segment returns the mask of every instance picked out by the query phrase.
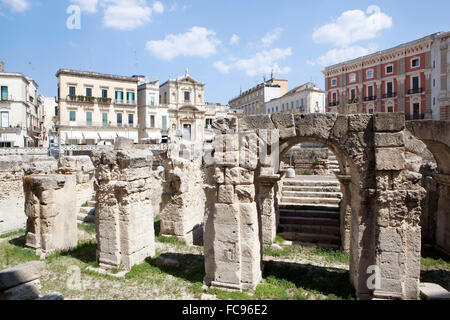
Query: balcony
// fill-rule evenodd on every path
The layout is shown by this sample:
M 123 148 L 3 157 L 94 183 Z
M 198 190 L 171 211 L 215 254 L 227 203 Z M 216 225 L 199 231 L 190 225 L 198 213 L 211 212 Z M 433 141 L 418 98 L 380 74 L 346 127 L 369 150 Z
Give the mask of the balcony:
M 377 98 L 377 96 L 368 96 L 364 98 L 364 100 L 365 102 L 370 101 L 375 101 Z
M 7 103 L 12 102 L 14 101 L 12 95 L 8 95 L 10 96 L 4 96 L 0 97 L 0 103 Z
M 348 100 L 348 104 L 354 104 L 359 102 L 359 98 L 357 97 L 353 97 L 355 98 L 352 98 Z
M 57 123 L 58 128 L 59 127 L 71 127 L 75 128 L 80 127 L 87 127 L 106 128 L 125 128 L 134 129 L 138 128 L 138 124 L 125 124 L 119 123 L 103 122 L 81 121 L 64 121 Z
M 408 94 L 419 94 L 423 92 L 423 88 L 412 88 L 414 89 L 409 89 L 408 92 Z
M 390 98 L 395 98 L 396 96 L 396 92 L 388 92 L 390 93 L 383 94 L 382 97 L 383 99 Z
M 338 102 L 334 101 L 333 102 L 329 102 L 329 107 L 337 106 L 338 104 Z
M 100 98 L 96 98 L 97 102 L 101 104 L 111 104 L 112 100 L 113 99 L 109 98 L 102 97 Z
M 412 114 L 414 115 L 409 114 L 405 114 L 405 120 L 408 121 L 419 120 L 423 120 L 425 119 L 425 115 L 423 114 Z

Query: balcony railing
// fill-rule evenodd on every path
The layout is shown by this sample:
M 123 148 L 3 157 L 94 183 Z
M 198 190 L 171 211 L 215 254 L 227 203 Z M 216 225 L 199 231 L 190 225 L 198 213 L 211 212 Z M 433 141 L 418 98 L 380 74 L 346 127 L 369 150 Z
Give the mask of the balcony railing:
M 386 93 L 382 95 L 383 100 L 384 99 L 388 98 L 392 98 L 396 97 L 396 92 L 388 92 L 390 93 Z
M 13 99 L 12 95 L 7 96 L 5 97 L 0 95 L 0 103 L 8 103 L 13 101 Z M 7 99 L 4 99 L 5 98 Z
M 80 102 L 89 103 L 93 103 L 98 102 L 96 103 L 110 104 L 112 100 L 111 98 L 106 98 L 100 97 L 102 98 L 88 96 L 84 96 L 68 95 L 67 97 L 67 101 Z
M 57 123 L 57 126 L 74 127 L 99 127 L 120 128 L 129 128 L 131 129 L 138 128 L 138 124 L 127 124 L 117 123 L 103 122 L 81 121 L 63 121 Z
M 405 120 L 408 121 L 417 120 L 421 120 L 425 119 L 425 115 L 423 114 L 412 114 L 414 115 L 409 114 L 405 114 Z
M 408 94 L 416 94 L 421 93 L 423 92 L 423 88 L 412 88 L 414 89 L 409 89 L 408 92 Z
M 329 105 L 331 107 L 339 105 L 338 104 L 338 102 L 334 101 L 332 102 L 330 102 Z
M 126 100 L 126 101 L 122 99 L 116 99 L 115 102 L 115 104 L 124 105 L 132 105 L 132 106 L 136 105 L 136 101 L 134 100 Z
M 97 102 L 99 103 L 106 104 L 111 104 L 112 100 L 113 99 L 109 98 L 101 97 L 102 98 L 97 98 Z
M 359 98 L 357 97 L 349 99 L 349 102 L 347 103 L 351 104 L 358 103 L 359 102 Z
M 367 101 L 365 102 L 369 101 L 373 101 L 377 99 L 377 96 L 368 96 L 364 98 L 364 101 Z

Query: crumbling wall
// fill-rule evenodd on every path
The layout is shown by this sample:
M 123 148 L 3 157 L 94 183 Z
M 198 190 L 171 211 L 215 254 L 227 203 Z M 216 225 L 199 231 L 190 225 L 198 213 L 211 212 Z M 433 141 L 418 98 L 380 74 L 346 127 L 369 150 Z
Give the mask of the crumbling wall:
M 316 175 L 329 175 L 333 174 L 332 168 L 329 165 L 329 152 L 328 148 L 316 148 L 304 147 L 301 145 L 292 147 L 280 160 L 284 163 L 284 169 L 289 167 L 294 168 L 297 175 L 313 174 Z
M 23 176 L 33 174 L 48 174 L 55 173 L 57 169 L 57 163 L 55 159 L 46 156 L 14 155 L 0 156 L 0 234 L 2 234 L 25 227 L 27 218 L 24 212 L 24 207 L 25 199 L 23 185 Z
M 119 138 L 115 146 L 115 150 L 109 151 L 97 151 L 93 153 L 93 161 L 95 168 L 95 175 L 96 181 L 95 185 L 96 195 L 95 219 L 98 245 L 97 250 L 97 258 L 101 268 L 124 268 L 129 270 L 134 265 L 141 263 L 147 258 L 155 255 L 154 219 L 152 201 L 152 186 L 153 182 L 152 165 L 152 152 L 144 150 L 137 150 L 133 148 L 132 140 Z
M 56 250 L 63 250 L 72 248 L 77 246 L 78 239 L 77 234 L 77 215 L 75 194 L 76 192 L 76 177 L 73 175 L 62 175 L 53 174 L 49 175 L 31 175 L 24 177 L 25 209 L 25 213 L 27 217 L 26 246 L 35 249 L 38 254 L 44 257 Z
M 204 179 L 202 164 L 202 159 L 203 153 L 202 144 L 182 142 L 176 142 L 170 145 L 164 165 L 166 174 L 166 182 L 164 186 L 165 201 L 160 215 L 161 227 L 161 235 L 172 236 L 176 236 L 190 244 L 201 244 L 203 233 L 203 221 L 205 213 L 205 206 L 206 200 L 203 183 Z

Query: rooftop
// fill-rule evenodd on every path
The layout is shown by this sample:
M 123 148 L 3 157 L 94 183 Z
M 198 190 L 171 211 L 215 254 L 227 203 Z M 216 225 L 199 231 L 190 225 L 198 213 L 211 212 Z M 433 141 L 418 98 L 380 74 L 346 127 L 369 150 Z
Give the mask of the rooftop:
M 118 75 L 106 74 L 90 71 L 84 71 L 69 69 L 59 69 L 56 74 L 56 77 L 58 77 L 62 74 L 72 75 L 84 77 L 96 78 L 103 79 L 107 79 L 123 81 L 136 82 L 136 83 L 139 81 L 137 77 L 122 76 Z

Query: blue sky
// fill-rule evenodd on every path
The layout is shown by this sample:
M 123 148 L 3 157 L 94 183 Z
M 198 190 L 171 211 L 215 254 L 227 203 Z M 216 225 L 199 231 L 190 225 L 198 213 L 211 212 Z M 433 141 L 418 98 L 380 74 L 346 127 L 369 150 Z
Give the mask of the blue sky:
M 55 75 L 58 68 L 69 68 L 124 75 L 142 74 L 153 80 L 164 82 L 170 77 L 182 75 L 188 66 L 191 76 L 206 83 L 205 99 L 210 102 L 226 103 L 239 93 L 240 87 L 244 90 L 262 81 L 264 73 L 269 78 L 272 68 L 277 78 L 288 79 L 290 88 L 311 80 L 323 89 L 324 81 L 321 71 L 326 66 L 361 55 L 384 49 L 440 31 L 450 31 L 450 0 L 410 1 L 403 0 L 375 1 L 359 1 L 239 0 L 62 0 L 0 0 L 0 27 L 1 32 L 0 60 L 4 61 L 6 71 L 21 72 L 37 80 L 43 96 L 55 96 L 57 83 Z M 66 12 L 72 4 L 81 9 L 80 29 L 69 29 L 66 22 L 74 11 Z

